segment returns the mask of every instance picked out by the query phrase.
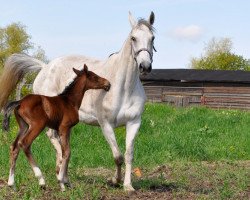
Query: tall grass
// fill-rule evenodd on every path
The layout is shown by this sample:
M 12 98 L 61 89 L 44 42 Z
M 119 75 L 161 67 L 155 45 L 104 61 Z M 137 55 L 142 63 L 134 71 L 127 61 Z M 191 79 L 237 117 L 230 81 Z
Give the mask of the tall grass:
M 248 112 L 233 110 L 213 110 L 206 108 L 197 107 L 185 108 L 175 108 L 161 104 L 147 104 L 142 119 L 142 125 L 139 133 L 135 141 L 135 165 L 146 166 L 153 166 L 176 160 L 202 161 L 229 160 L 250 160 L 250 113 Z M 100 128 L 82 124 L 78 124 L 72 131 L 71 138 L 72 155 L 70 163 L 71 167 L 81 166 L 92 167 L 104 166 L 105 167 L 111 167 L 114 163 L 110 149 L 102 134 Z M 46 165 L 54 165 L 54 149 L 43 132 L 33 144 L 32 149 L 39 163 Z M 0 132 L 0 165 L 7 167 L 9 146 L 16 136 L 17 128 L 13 119 L 11 133 L 7 135 L 4 133 Z M 117 128 L 116 133 L 118 143 L 124 154 L 125 148 L 125 138 L 126 134 L 124 128 Z M 20 158 L 18 162 L 27 162 Z
M 142 125 L 135 141 L 134 162 L 134 167 L 151 168 L 172 162 L 187 161 L 199 161 L 250 160 L 250 112 L 234 110 L 214 110 L 202 107 L 180 108 L 175 108 L 167 105 L 159 104 L 152 104 L 148 103 L 145 108 L 145 111 L 142 117 Z M 114 163 L 111 151 L 99 127 L 94 127 L 82 124 L 78 124 L 72 131 L 71 136 L 71 146 L 72 154 L 69 166 L 73 179 L 77 179 L 73 174 L 79 173 L 78 169 L 99 167 L 110 168 L 114 168 Z M 32 152 L 45 176 L 52 175 L 51 180 L 56 186 L 55 167 L 55 152 L 47 137 L 42 133 L 35 141 L 32 146 Z M 4 133 L 0 130 L 0 179 L 7 180 L 9 167 L 9 146 L 14 139 L 18 130 L 14 119 L 11 120 L 11 130 L 9 134 Z M 17 166 L 16 177 L 17 185 L 29 182 L 30 178 L 34 176 L 28 163 L 22 152 L 17 162 Z M 125 150 L 125 139 L 126 135 L 124 127 L 116 129 L 117 141 L 123 153 Z M 34 177 L 35 183 L 37 182 Z

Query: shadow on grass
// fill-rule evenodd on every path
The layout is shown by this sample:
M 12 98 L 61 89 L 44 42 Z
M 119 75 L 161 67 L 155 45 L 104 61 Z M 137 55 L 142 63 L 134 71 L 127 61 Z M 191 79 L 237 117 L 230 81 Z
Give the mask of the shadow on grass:
M 166 192 L 181 189 L 179 188 L 183 189 L 184 186 L 175 182 L 164 182 L 158 179 L 140 179 L 142 180 L 138 180 L 133 183 L 135 189 L 138 190 L 145 190 L 157 192 Z

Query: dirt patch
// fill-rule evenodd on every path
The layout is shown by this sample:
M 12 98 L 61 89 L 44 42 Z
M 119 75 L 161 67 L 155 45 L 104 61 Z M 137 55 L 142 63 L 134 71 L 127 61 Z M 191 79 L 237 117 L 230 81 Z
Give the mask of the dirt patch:
M 118 187 L 112 187 L 108 185 L 106 180 L 112 176 L 115 170 L 102 168 L 86 169 L 87 168 L 77 169 L 72 177 L 73 188 L 66 191 L 66 193 L 61 193 L 58 185 L 55 181 L 54 184 L 49 183 L 45 190 L 38 190 L 39 195 L 34 199 L 68 199 L 73 196 L 76 199 L 91 199 L 114 200 L 145 200 L 152 199 L 156 200 L 169 199 L 250 199 L 250 182 L 249 178 L 250 168 L 249 161 L 233 162 L 188 162 L 184 163 L 178 162 L 165 165 L 159 166 L 152 170 L 140 168 L 140 176 L 133 172 L 133 185 L 136 190 L 133 194 L 129 194 L 123 191 L 122 185 Z M 12 199 L 10 194 L 13 193 L 14 197 L 22 197 L 27 196 L 27 192 L 30 193 L 30 197 L 34 196 L 34 189 L 30 189 L 30 187 L 26 185 L 22 185 L 17 192 L 8 192 L 4 193 L 4 199 Z M 0 179 L 0 191 L 7 185 L 6 181 Z M 37 184 L 37 180 L 35 178 L 35 184 Z
M 1 188 L 5 187 L 7 183 L 3 180 L 1 178 L 0 181 L 0 188 Z

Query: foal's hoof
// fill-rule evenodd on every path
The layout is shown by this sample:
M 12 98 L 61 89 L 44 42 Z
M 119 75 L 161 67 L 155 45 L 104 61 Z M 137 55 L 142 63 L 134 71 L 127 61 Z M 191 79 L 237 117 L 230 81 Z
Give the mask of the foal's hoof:
M 112 186 L 113 187 L 119 187 L 120 185 L 120 181 L 119 181 L 114 177 L 110 178 L 107 180 L 108 185 Z
M 67 188 L 72 188 L 72 184 L 69 182 L 65 182 L 67 183 L 64 183 Z
M 64 183 L 60 183 L 61 192 L 65 192 L 66 190 L 65 191 L 65 187 Z
M 46 190 L 46 185 L 40 185 L 40 187 L 42 190 Z

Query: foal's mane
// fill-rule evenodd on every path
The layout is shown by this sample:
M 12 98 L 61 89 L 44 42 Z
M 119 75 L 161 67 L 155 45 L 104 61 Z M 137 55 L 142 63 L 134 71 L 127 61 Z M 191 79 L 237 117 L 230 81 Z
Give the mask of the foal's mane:
M 73 80 L 73 81 L 68 84 L 63 91 L 63 92 L 58 95 L 59 96 L 63 96 L 67 94 L 75 85 L 79 77 L 77 75 Z M 83 72 L 83 70 L 80 71 Z

